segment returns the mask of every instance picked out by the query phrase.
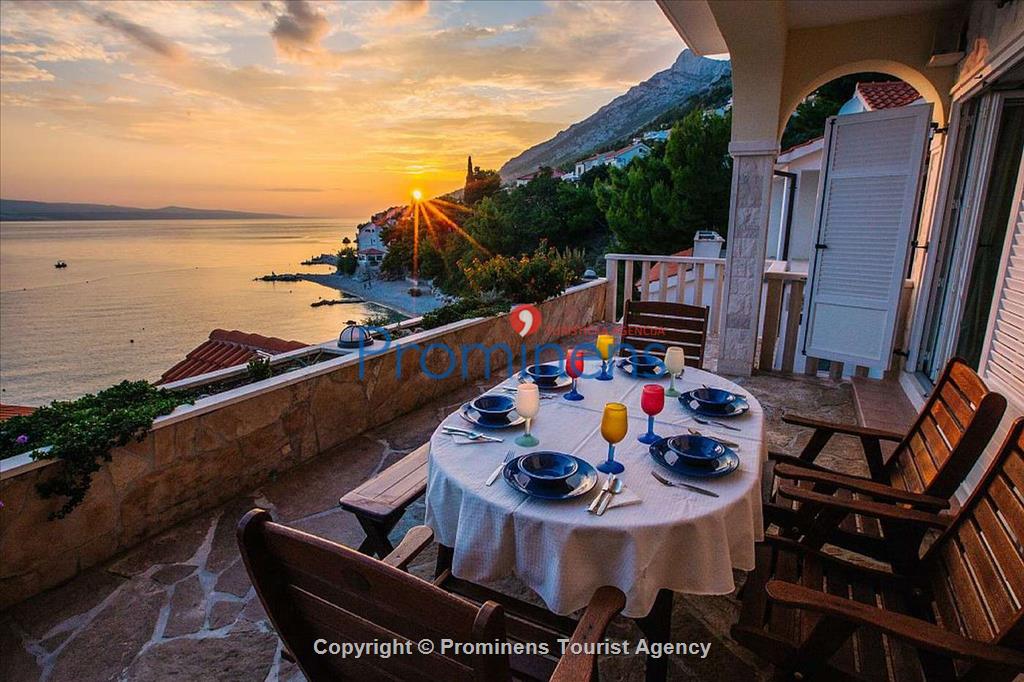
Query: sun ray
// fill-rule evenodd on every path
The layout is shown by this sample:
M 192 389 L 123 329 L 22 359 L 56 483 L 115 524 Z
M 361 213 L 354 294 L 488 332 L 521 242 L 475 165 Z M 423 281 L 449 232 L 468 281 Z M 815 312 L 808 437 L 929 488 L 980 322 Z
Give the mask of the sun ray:
M 430 200 L 431 202 L 451 208 L 469 213 L 474 213 L 474 208 L 461 204 L 454 203 L 440 198 L 435 198 Z
M 488 256 L 492 255 L 489 250 L 484 247 L 460 226 L 453 221 L 438 208 L 428 201 L 423 204 L 425 212 L 431 212 L 443 224 L 462 236 L 476 248 Z

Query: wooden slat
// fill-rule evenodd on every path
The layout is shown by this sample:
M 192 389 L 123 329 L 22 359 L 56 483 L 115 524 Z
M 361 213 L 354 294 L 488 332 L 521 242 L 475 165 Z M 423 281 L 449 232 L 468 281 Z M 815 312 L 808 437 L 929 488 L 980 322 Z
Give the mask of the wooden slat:
M 684 316 L 674 317 L 638 312 L 633 309 L 640 304 L 632 303 L 630 309 L 629 320 L 623 323 L 628 323 L 630 327 L 646 327 L 652 329 L 658 329 L 705 333 L 705 324 L 703 316 L 698 317 L 691 317 L 692 313 L 685 311 Z
M 760 354 L 759 359 L 759 368 L 763 371 L 770 371 L 773 367 L 776 343 L 779 329 L 782 304 L 783 284 L 782 279 L 768 279 L 767 288 Z
M 347 510 L 377 518 L 383 518 L 405 508 L 411 502 L 424 493 L 426 487 L 429 447 L 427 443 L 340 498 L 340 505 Z
M 1017 541 L 1024 544 L 1024 508 L 1022 508 L 1021 501 L 1016 497 L 1008 484 L 1006 479 L 1000 476 L 995 478 L 991 483 L 989 489 L 989 495 L 1009 529 L 1017 535 Z
M 772 603 L 769 618 L 769 630 L 772 634 L 790 642 L 795 642 L 798 630 L 798 610 L 790 607 L 783 606 L 777 603 Z M 792 551 L 781 549 L 777 551 L 775 568 L 773 578 L 790 582 L 798 582 L 797 578 L 798 560 L 796 554 Z
M 609 259 L 606 259 L 606 277 L 608 281 L 606 296 L 605 311 L 605 319 L 609 322 L 615 322 L 618 320 L 617 309 L 617 297 L 618 261 Z
M 1001 521 L 997 517 L 990 501 L 987 497 L 979 500 L 978 504 L 974 509 L 974 517 L 977 522 L 984 540 L 991 549 L 1002 574 L 1006 579 L 1009 586 L 1015 595 L 1018 607 L 1024 603 L 1024 557 L 1007 532 Z
M 829 660 L 842 669 L 850 671 L 856 671 L 856 663 L 853 638 L 848 638 Z M 829 571 L 826 577 L 827 584 L 826 589 L 828 593 L 848 599 L 850 598 L 850 589 L 847 576 L 838 571 Z
M 694 283 L 695 289 L 692 301 L 695 306 L 703 306 L 704 277 L 705 263 L 695 263 L 693 270 L 694 274 Z M 681 272 L 681 277 L 685 280 L 685 272 Z
M 968 571 L 962 555 L 963 549 L 949 539 L 943 549 L 943 562 L 946 568 L 957 605 L 957 611 L 964 623 L 971 638 L 981 640 L 989 640 L 993 633 L 976 585 Z
M 824 591 L 824 574 L 822 562 L 808 553 L 803 559 L 800 583 L 806 587 L 820 591 Z M 820 615 L 809 611 L 802 611 L 800 615 L 800 641 L 805 641 L 820 619 Z
M 715 269 L 714 302 L 710 310 L 711 317 L 710 320 L 710 329 L 712 333 L 718 334 L 720 330 L 723 301 L 725 269 L 724 264 L 717 263 L 714 265 Z
M 659 301 L 664 302 L 667 300 L 668 270 L 668 263 L 659 263 Z
M 949 448 L 943 440 L 929 414 L 924 417 L 920 424 L 920 432 L 925 446 L 924 450 L 914 453 L 917 457 L 916 462 L 926 489 L 934 478 L 938 470 L 947 460 L 950 452 Z
M 959 363 L 953 363 L 950 373 L 950 377 L 960 391 L 975 406 L 979 405 L 987 390 L 983 383 L 980 379 L 967 365 Z
M 783 346 L 782 372 L 792 373 L 794 367 L 803 301 L 804 280 L 791 281 L 789 288 L 790 292 L 787 308 L 786 324 Z
M 942 401 L 944 405 L 956 419 L 962 429 L 968 424 L 973 416 L 975 410 L 955 386 L 950 382 L 944 382 L 939 389 L 939 397 Z
M 675 270 L 677 279 L 676 294 L 676 303 L 685 304 L 686 302 L 686 291 L 687 287 L 686 280 L 687 267 L 681 264 L 676 266 L 676 270 Z
M 901 682 L 924 682 L 924 677 L 917 651 L 914 647 L 896 638 L 886 637 L 885 654 L 888 662 L 890 679 L 897 680 Z M 891 584 L 882 584 L 880 594 L 883 608 L 888 611 L 903 613 L 908 613 L 903 594 Z
M 650 301 L 650 276 L 651 262 L 644 259 L 642 263 L 641 276 L 641 294 L 640 301 Z
M 624 301 L 632 301 L 635 287 L 634 276 L 634 264 L 632 260 L 626 260 L 624 268 L 624 289 L 623 291 Z
M 857 661 L 857 668 L 860 673 L 869 679 L 885 679 L 888 675 L 884 648 L 881 634 L 877 630 L 861 627 L 854 633 L 854 644 Z M 879 606 L 876 591 L 879 587 L 863 579 L 859 579 L 851 582 L 851 595 L 854 600 L 874 607 Z
M 999 632 L 1017 614 L 1013 599 L 988 550 L 971 521 L 967 520 L 961 524 L 958 530 L 958 537 L 965 551 L 964 558 L 976 580 L 992 621 Z

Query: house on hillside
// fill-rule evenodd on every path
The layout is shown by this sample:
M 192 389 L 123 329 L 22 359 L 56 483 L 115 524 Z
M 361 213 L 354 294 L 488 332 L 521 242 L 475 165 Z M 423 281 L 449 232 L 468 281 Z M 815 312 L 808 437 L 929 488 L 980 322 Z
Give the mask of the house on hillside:
M 549 172 L 554 179 L 563 180 L 577 179 L 569 174 L 562 173 L 556 170 L 539 169 L 531 173 L 520 176 L 515 179 L 514 184 L 517 187 L 525 186 L 527 184 L 536 177 Z
M 670 127 L 669 129 L 658 130 L 645 132 L 642 136 L 643 141 L 648 142 L 666 142 L 670 136 L 672 131 Z
M 771 212 L 766 257 L 791 262 L 804 272 L 811 257 L 813 225 L 823 153 L 824 135 L 783 150 L 776 161 L 773 177 Z M 924 100 L 915 88 L 902 81 L 857 83 L 852 97 L 840 109 L 837 115 L 842 116 L 922 104 Z
M 387 252 L 387 248 L 383 241 L 382 236 L 383 227 L 372 221 L 359 226 L 357 237 L 357 257 L 360 264 L 366 266 L 376 266 L 380 264 Z
M 633 159 L 649 155 L 652 151 L 650 147 L 638 138 L 632 141 L 630 145 L 617 150 L 597 154 L 577 162 L 575 166 L 574 174 L 578 179 L 587 171 L 600 165 L 611 165 L 620 169 L 626 167 Z

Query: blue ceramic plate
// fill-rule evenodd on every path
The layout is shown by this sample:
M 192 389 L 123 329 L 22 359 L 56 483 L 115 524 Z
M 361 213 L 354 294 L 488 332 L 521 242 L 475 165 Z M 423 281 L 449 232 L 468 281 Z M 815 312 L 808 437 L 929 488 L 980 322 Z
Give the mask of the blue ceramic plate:
M 502 421 L 493 421 L 484 419 L 480 412 L 474 408 L 470 403 L 466 403 L 460 408 L 459 413 L 463 419 L 478 427 L 486 429 L 499 429 L 513 427 L 525 423 L 525 418 L 518 414 L 514 409 L 507 414 Z
M 638 378 L 662 378 L 668 376 L 668 371 L 660 360 L 655 359 L 655 364 L 644 364 L 644 359 L 640 359 L 638 364 L 632 357 L 626 357 L 617 361 L 616 366 L 626 372 Z
M 479 413 L 482 420 L 488 423 L 493 423 L 500 426 L 506 424 L 508 420 L 508 414 L 512 412 L 515 408 L 515 402 L 514 398 L 508 395 L 498 394 L 484 394 L 471 401 L 470 405 L 475 411 Z
M 668 447 L 666 439 L 661 439 L 650 446 L 649 453 L 658 464 L 675 473 L 683 476 L 697 478 L 715 478 L 727 475 L 739 468 L 740 462 L 738 455 L 731 449 L 725 447 L 725 454 L 713 461 L 712 465 L 700 464 L 691 464 L 677 453 Z
M 706 437 L 687 434 L 669 437 L 665 439 L 667 448 L 684 460 L 692 464 L 705 467 L 712 465 L 719 458 L 725 454 L 726 447 L 716 440 Z
M 683 406 L 692 412 L 702 416 L 711 417 L 732 417 L 740 415 L 749 410 L 749 405 L 745 398 L 737 396 L 736 400 L 728 404 L 722 409 L 710 409 L 703 407 L 699 401 L 691 395 L 694 391 L 688 391 L 681 394 L 678 399 Z
M 578 469 L 578 464 L 574 457 L 560 453 L 551 451 L 535 451 L 517 459 L 520 472 L 533 479 L 543 482 L 557 483 L 571 477 Z
M 577 471 L 566 479 L 554 483 L 542 482 L 530 478 L 521 472 L 518 460 L 527 454 L 513 459 L 504 466 L 503 477 L 508 485 L 518 491 L 530 496 L 548 500 L 563 500 L 575 498 L 584 495 L 594 487 L 598 480 L 598 474 L 596 470 L 590 463 L 571 455 L 565 455 L 577 461 Z

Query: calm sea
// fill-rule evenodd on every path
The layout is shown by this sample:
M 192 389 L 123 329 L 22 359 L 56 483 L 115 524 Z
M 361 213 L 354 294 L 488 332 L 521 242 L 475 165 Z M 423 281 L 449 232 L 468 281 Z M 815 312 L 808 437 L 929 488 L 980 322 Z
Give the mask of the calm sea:
M 333 291 L 314 283 L 258 283 L 252 278 L 271 272 L 330 272 L 327 266 L 300 266 L 300 261 L 323 252 L 336 252 L 344 235 L 354 238 L 358 219 L 291 219 L 281 220 L 26 222 L 0 222 L 0 402 L 35 405 L 92 392 L 124 379 L 155 379 L 219 327 L 319 344 L 336 336 L 347 319 L 359 320 L 382 309 L 364 304 L 309 307 L 318 298 L 335 298 Z M 69 264 L 65 270 L 52 267 L 59 258 Z

